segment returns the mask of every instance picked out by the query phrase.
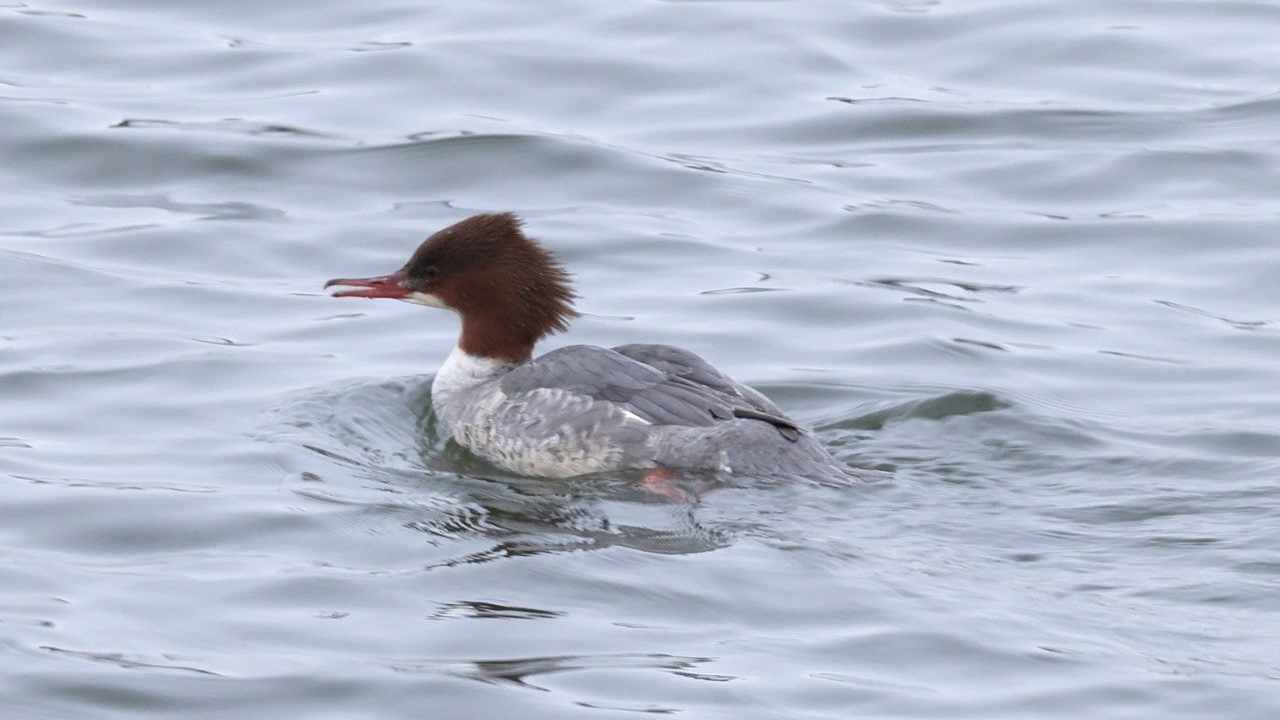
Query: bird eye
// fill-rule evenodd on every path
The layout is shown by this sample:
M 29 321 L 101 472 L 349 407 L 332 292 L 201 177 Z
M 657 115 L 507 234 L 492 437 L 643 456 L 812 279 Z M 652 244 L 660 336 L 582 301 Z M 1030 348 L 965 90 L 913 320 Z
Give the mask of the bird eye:
M 424 267 L 414 269 L 408 272 L 409 276 L 406 281 L 407 285 L 415 290 L 424 291 L 429 288 L 440 274 L 439 266 L 429 265 Z
M 437 265 L 428 265 L 418 268 L 407 266 L 400 271 L 405 277 L 400 283 L 405 287 L 418 292 L 427 292 L 441 273 Z

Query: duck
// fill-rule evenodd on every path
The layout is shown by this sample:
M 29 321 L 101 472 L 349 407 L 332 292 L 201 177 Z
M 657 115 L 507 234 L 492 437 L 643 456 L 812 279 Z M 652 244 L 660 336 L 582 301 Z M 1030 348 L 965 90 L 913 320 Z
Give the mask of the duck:
M 534 357 L 535 346 L 547 336 L 568 330 L 570 321 L 579 316 L 569 274 L 551 251 L 525 233 L 522 221 L 511 212 L 477 214 L 435 232 L 423 242 L 400 269 L 381 276 L 331 279 L 324 285 L 335 297 L 392 299 L 455 312 L 462 322 L 459 339 L 433 378 L 430 396 L 435 415 L 459 445 L 513 474 L 551 479 L 625 470 L 642 470 L 648 478 L 670 478 L 684 471 L 707 471 L 774 481 L 809 480 L 827 484 L 847 484 L 884 479 L 884 472 L 847 466 L 832 456 L 810 429 L 792 419 L 762 393 L 730 377 L 690 350 L 666 344 L 640 343 L 607 348 L 581 344 L 564 346 Z

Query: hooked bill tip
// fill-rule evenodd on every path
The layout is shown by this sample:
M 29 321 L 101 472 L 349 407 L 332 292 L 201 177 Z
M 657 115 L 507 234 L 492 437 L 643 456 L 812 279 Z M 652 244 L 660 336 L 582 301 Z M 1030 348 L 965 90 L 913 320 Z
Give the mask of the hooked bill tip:
M 332 297 L 358 297 L 403 299 L 409 295 L 410 291 L 399 282 L 403 279 L 403 273 L 395 273 L 390 275 L 366 278 L 337 278 L 327 281 L 324 286 L 325 290 L 334 286 L 344 286 L 349 289 L 339 290 L 333 293 Z

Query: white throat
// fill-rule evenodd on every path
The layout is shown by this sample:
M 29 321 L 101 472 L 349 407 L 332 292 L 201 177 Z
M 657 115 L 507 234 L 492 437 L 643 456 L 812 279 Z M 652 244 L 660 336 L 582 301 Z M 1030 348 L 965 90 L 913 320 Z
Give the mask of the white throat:
M 437 308 L 448 309 L 452 310 L 440 300 L 435 294 L 418 291 L 414 291 L 409 295 L 399 299 L 405 302 Z
M 438 371 L 434 379 L 431 390 L 432 402 L 438 414 L 443 410 L 456 395 L 498 377 L 511 367 L 510 363 L 490 358 L 475 356 L 464 351 L 459 347 L 455 347 Z

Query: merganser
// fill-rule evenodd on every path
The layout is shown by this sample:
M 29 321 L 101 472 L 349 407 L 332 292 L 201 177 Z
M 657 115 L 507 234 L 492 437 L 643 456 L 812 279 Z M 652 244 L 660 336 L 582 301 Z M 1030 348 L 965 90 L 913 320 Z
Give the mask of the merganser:
M 459 444 L 509 471 L 528 476 L 556 478 L 636 468 L 670 475 L 681 469 L 711 470 L 769 479 L 805 478 L 825 482 L 847 483 L 884 477 L 879 471 L 852 469 L 840 463 L 809 433 L 762 394 L 724 375 L 694 353 L 665 344 L 629 344 L 609 349 L 575 344 L 532 358 L 533 346 L 546 335 L 567 330 L 569 318 L 578 317 L 568 274 L 551 253 L 522 231 L 522 222 L 511 212 L 471 216 L 428 237 L 400 270 L 380 277 L 331 279 L 324 287 L 343 286 L 334 297 L 390 298 L 455 311 L 461 318 L 461 338 L 432 381 L 431 400 L 436 414 Z

